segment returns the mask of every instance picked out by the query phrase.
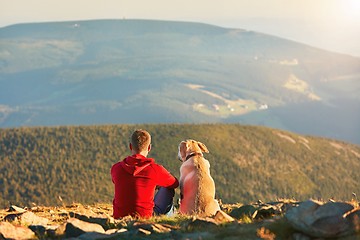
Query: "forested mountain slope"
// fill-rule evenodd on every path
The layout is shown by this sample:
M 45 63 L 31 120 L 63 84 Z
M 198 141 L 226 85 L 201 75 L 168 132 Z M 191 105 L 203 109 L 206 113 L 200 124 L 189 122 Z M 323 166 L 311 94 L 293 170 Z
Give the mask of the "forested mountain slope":
M 301 199 L 312 197 L 326 199 L 332 197 L 336 199 L 348 199 L 360 189 L 360 146 L 318 137 L 300 135 L 276 129 L 235 124 L 171 124 L 151 125 L 114 125 L 22 128 L 0 129 L 0 205 L 6 208 L 9 204 L 26 205 L 55 205 L 75 202 L 88 203 L 112 201 L 113 187 L 110 176 L 111 165 L 129 155 L 128 144 L 130 135 L 135 128 L 146 128 L 153 136 L 153 149 L 149 156 L 154 158 L 179 178 L 180 163 L 177 158 L 178 144 L 183 140 L 191 138 L 203 142 L 211 152 L 205 155 L 211 165 L 211 172 L 216 184 L 216 197 L 227 203 L 240 202 L 249 202 L 259 200 L 272 200 L 283 197 Z

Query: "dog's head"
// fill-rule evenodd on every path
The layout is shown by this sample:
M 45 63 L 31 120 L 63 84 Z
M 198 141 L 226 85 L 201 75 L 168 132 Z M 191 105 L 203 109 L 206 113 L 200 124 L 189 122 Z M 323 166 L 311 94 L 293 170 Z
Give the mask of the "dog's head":
M 179 144 L 179 149 L 178 156 L 180 160 L 181 161 L 183 162 L 187 160 L 186 157 L 192 154 L 196 154 L 197 153 L 202 154 L 202 152 L 209 153 L 209 152 L 207 148 L 203 143 L 190 139 L 189 140 L 183 141 Z

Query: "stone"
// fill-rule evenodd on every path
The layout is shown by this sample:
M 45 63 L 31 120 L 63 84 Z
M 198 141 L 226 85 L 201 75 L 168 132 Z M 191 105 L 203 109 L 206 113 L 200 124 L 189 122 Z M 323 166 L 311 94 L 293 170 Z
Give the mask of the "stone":
M 110 218 L 105 215 L 86 216 L 86 215 L 79 214 L 72 212 L 70 212 L 69 215 L 70 217 L 79 219 L 80 220 L 91 223 L 95 223 L 101 225 L 105 230 L 109 229 L 109 225 L 112 224 L 114 224 L 114 219 L 112 218 Z
M 154 223 L 147 223 L 135 222 L 133 226 L 134 227 L 140 229 L 140 228 L 144 230 L 150 231 L 152 233 L 167 233 L 171 231 L 172 229 L 172 227 L 168 225 L 164 224 Z
M 311 238 L 301 233 L 294 233 L 293 235 L 292 233 L 291 239 L 296 240 L 311 240 Z
M 102 226 L 98 224 L 90 223 L 74 218 L 71 218 L 67 220 L 65 232 L 66 237 L 77 237 L 87 232 L 94 232 L 101 233 L 105 233 L 105 231 Z
M 280 208 L 275 205 L 261 205 L 253 215 L 252 218 L 256 218 L 257 219 L 261 218 L 263 219 L 272 217 L 275 215 L 280 215 L 282 211 L 281 212 L 281 208 Z
M 8 222 L 0 222 L 0 239 L 13 239 L 22 240 L 29 239 L 33 239 L 36 237 L 35 236 L 34 232 L 30 229 L 26 227 L 22 226 L 16 226 Z
M 360 230 L 360 221 L 356 222 L 357 215 L 353 205 L 345 202 L 330 202 L 324 203 L 313 200 L 309 200 L 299 204 L 299 206 L 289 209 L 285 216 L 287 220 L 292 226 L 296 230 L 310 237 L 332 238 L 351 235 Z
M 28 211 L 26 209 L 18 207 L 14 205 L 11 205 L 8 211 L 10 212 L 14 212 L 14 211 L 18 213 L 22 213 Z
M 189 230 L 198 229 L 210 229 L 216 227 L 217 227 L 218 223 L 212 218 L 196 218 L 194 217 L 191 222 L 187 225 L 187 229 Z
M 30 225 L 29 228 L 30 229 L 38 236 L 43 236 L 46 234 L 46 230 L 47 231 L 45 226 L 41 225 Z
M 82 234 L 75 239 L 84 240 L 92 240 L 109 239 L 116 239 L 116 236 L 118 235 L 112 234 L 107 234 L 95 232 L 89 232 Z
M 30 225 L 29 228 L 30 229 L 41 239 L 45 237 L 43 236 L 54 237 L 57 235 L 55 233 L 59 226 L 53 225 Z M 64 233 L 64 231 L 63 230 L 62 234 L 58 234 L 61 235 L 65 234 Z
M 56 237 L 64 236 L 66 231 L 66 227 L 67 223 L 65 223 L 60 225 L 53 231 L 48 231 L 49 236 Z
M 245 205 L 238 208 L 233 209 L 229 214 L 230 216 L 234 218 L 239 219 L 245 216 L 251 217 L 257 214 L 257 208 L 255 206 L 251 205 Z
M 138 234 L 149 235 L 151 234 L 151 231 L 146 230 L 142 228 L 138 228 L 137 231 Z
M 10 222 L 14 222 L 15 220 L 18 224 L 23 225 L 44 225 L 48 224 L 49 220 L 46 218 L 40 217 L 33 213 L 28 211 L 24 211 L 26 212 L 19 213 L 15 213 L 5 216 L 4 220 Z
M 106 230 L 106 232 L 104 233 L 111 235 L 109 234 L 123 233 L 129 231 L 127 229 L 123 228 L 119 229 L 110 229 Z
M 231 222 L 235 221 L 235 219 L 223 211 L 222 210 L 218 210 L 214 216 L 215 217 L 213 217 L 216 222 L 220 223 Z

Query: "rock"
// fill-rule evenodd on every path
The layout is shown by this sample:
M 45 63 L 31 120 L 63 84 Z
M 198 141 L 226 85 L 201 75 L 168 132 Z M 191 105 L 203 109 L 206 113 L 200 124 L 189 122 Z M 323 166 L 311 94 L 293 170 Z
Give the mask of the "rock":
M 76 239 L 87 240 L 93 240 L 104 239 L 112 237 L 112 236 L 107 235 L 102 233 L 94 232 L 86 232 L 88 233 L 84 233 L 77 237 Z
M 53 225 L 30 225 L 29 228 L 30 229 L 41 239 L 45 237 L 46 236 L 51 237 L 55 237 L 56 235 L 55 233 L 59 226 Z M 64 230 L 61 234 L 58 235 L 62 235 L 64 234 Z
M 230 222 L 236 221 L 235 220 L 235 219 L 221 210 L 218 210 L 213 218 L 214 218 L 215 221 L 219 223 Z
M 285 217 L 294 229 L 311 237 L 315 237 L 332 238 L 351 235 L 360 230 L 360 222 L 355 220 L 358 213 L 354 210 L 354 206 L 348 203 L 342 202 L 331 202 L 323 203 L 313 200 L 310 200 L 300 203 L 298 207 L 294 207 L 288 210 Z
M 40 237 L 38 236 L 44 236 L 46 233 L 46 227 L 42 225 L 33 225 L 29 226 L 29 230 L 30 228 L 36 235 L 36 236 Z
M 49 236 L 53 237 L 57 237 L 64 236 L 66 231 L 66 226 L 67 224 L 65 223 L 63 224 L 62 224 L 55 229 L 55 231 L 50 231 L 48 232 Z
M 77 237 L 84 233 L 89 232 L 105 233 L 105 231 L 101 225 L 92 223 L 85 222 L 75 218 L 71 218 L 67 220 L 65 232 L 66 237 Z
M 119 229 L 110 229 L 105 232 L 105 233 L 111 235 L 109 234 L 123 233 L 129 231 L 127 229 L 123 228 Z
M 142 228 L 138 228 L 137 231 L 138 234 L 150 235 L 151 233 L 152 232 Z
M 18 213 L 22 213 L 28 211 L 25 209 L 21 208 L 14 205 L 11 205 L 8 211 L 10 212 L 14 212 L 14 211 Z
M 252 218 L 257 218 L 255 219 L 264 218 L 269 218 L 275 215 L 280 215 L 282 211 L 281 210 L 281 209 L 274 205 L 262 205 L 264 206 L 260 206 L 257 210 L 252 216 Z
M 311 238 L 301 233 L 294 233 L 293 235 L 292 233 L 291 239 L 296 240 L 311 240 Z
M 107 234 L 95 232 L 87 232 L 77 237 L 76 239 L 83 240 L 92 240 L 109 239 L 117 239 L 118 234 Z
M 164 224 L 152 223 L 147 223 L 135 222 L 132 226 L 138 229 L 142 228 L 141 229 L 149 231 L 152 233 L 167 233 L 171 231 L 173 227 L 169 225 Z
M 24 211 L 26 212 L 19 213 L 15 213 L 5 216 L 4 220 L 7 221 L 11 222 L 15 221 L 21 225 L 44 225 L 48 224 L 49 220 L 46 218 L 40 217 L 33 213 L 28 211 Z
M 187 229 L 189 230 L 198 229 L 210 229 L 216 227 L 218 224 L 214 219 L 210 218 L 198 218 L 194 217 L 191 222 L 187 225 Z
M 234 218 L 239 219 L 245 216 L 251 217 L 251 219 L 254 214 L 256 215 L 257 213 L 257 208 L 255 206 L 251 205 L 245 205 L 238 208 L 233 209 L 229 214 L 230 216 Z
M 74 213 L 75 212 L 70 212 L 69 215 L 70 217 L 79 219 L 80 220 L 91 223 L 95 223 L 101 225 L 105 230 L 109 229 L 109 225 L 112 224 L 114 224 L 114 219 L 112 218 L 110 218 L 105 215 L 88 216 L 80 214 Z
M 201 240 L 204 239 L 214 239 L 214 234 L 209 232 L 203 231 L 199 232 L 183 233 L 181 234 L 176 236 L 174 239 L 182 239 L 186 240 L 197 239 Z M 234 238 L 232 239 L 242 239 L 238 237 Z
M 22 226 L 16 226 L 8 222 L 0 222 L 0 239 L 13 239 L 22 240 L 29 239 L 33 239 L 36 237 L 35 236 L 34 232 L 30 229 L 26 227 Z

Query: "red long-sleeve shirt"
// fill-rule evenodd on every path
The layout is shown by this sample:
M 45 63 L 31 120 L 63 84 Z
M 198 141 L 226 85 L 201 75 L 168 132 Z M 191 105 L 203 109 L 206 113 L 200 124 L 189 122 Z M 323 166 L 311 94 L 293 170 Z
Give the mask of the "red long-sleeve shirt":
M 115 186 L 115 191 L 113 203 L 113 215 L 115 219 L 129 215 L 134 216 L 138 216 L 147 218 L 152 216 L 154 204 L 154 197 L 156 186 L 159 186 L 171 188 L 176 188 L 179 184 L 178 180 L 172 175 L 162 166 L 158 164 L 151 158 L 147 158 L 139 154 L 135 154 L 126 158 L 122 161 L 117 163 L 112 166 L 111 171 L 112 180 Z

